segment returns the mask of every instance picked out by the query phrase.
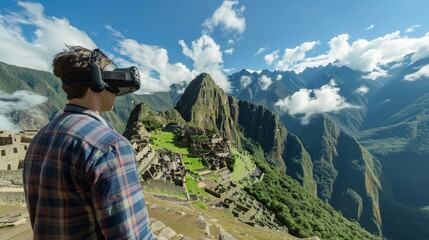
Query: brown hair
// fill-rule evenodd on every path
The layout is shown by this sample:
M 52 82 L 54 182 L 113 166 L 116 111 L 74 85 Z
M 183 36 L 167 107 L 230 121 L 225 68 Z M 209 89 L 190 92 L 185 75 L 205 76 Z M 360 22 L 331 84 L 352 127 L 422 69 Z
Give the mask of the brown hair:
M 65 49 L 61 52 L 57 53 L 54 57 L 52 64 L 53 70 L 54 75 L 59 78 L 69 73 L 77 71 L 90 71 L 90 58 L 92 51 L 83 47 L 79 46 L 67 46 L 68 49 Z M 86 93 L 89 87 L 89 82 L 78 82 L 67 85 L 62 85 L 63 90 L 67 95 L 67 99 L 70 100 L 74 98 L 82 98 Z M 100 51 L 101 55 L 100 60 L 97 62 L 101 69 L 107 65 L 113 63 L 110 59 L 109 59 Z

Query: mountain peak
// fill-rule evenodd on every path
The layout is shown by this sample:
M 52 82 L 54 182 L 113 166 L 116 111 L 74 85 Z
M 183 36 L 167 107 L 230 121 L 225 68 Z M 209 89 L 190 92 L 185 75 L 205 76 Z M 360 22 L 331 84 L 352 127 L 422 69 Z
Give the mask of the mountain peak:
M 230 105 L 233 100 L 218 86 L 216 84 L 210 75 L 206 73 L 202 73 L 189 83 L 189 84 L 184 93 L 176 105 L 175 109 L 180 113 L 184 120 L 199 128 L 213 130 L 222 136 L 229 139 L 238 141 L 236 129 L 234 127 L 234 120 L 232 119 Z
M 193 80 L 191 82 L 189 85 L 196 84 L 203 84 L 212 85 L 216 85 L 210 74 L 204 72 L 200 74 Z

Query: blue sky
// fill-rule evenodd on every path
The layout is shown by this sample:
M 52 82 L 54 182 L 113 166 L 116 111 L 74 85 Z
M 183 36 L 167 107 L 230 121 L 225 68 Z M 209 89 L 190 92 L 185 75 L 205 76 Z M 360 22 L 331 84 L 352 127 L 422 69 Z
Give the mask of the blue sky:
M 200 72 L 208 72 L 225 91 L 229 92 L 231 88 L 226 76 L 244 68 L 254 70 L 291 70 L 299 72 L 305 68 L 336 62 L 364 72 L 369 80 L 387 76 L 387 63 L 399 61 L 407 54 L 414 53 L 414 60 L 429 56 L 429 2 L 422 0 L 397 1 L 377 0 L 352 1 L 336 0 L 321 1 L 299 0 L 271 0 L 211 1 L 205 0 L 123 1 L 26 1 L 2 0 L 0 7 L 0 60 L 7 63 L 42 70 L 51 71 L 50 63 L 53 55 L 66 45 L 80 45 L 90 48 L 99 47 L 121 66 L 138 65 L 144 81 L 142 92 L 167 91 L 170 84 L 184 81 L 188 82 Z

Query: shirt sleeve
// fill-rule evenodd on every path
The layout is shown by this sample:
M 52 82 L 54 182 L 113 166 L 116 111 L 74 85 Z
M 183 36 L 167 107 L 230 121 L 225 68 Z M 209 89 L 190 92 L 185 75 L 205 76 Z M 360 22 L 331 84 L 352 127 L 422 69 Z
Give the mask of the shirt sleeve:
M 120 140 L 111 145 L 107 151 L 97 160 L 94 166 L 94 173 L 93 185 L 91 191 L 91 195 L 97 220 L 105 239 L 152 239 L 153 237 L 149 227 L 149 218 L 137 172 L 135 154 L 129 142 L 125 140 Z

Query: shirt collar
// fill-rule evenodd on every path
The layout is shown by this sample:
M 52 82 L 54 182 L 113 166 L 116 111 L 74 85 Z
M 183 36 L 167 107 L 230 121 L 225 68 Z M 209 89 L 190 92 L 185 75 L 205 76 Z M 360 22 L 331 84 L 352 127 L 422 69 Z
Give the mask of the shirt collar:
M 101 122 L 104 125 L 108 127 L 113 129 L 113 127 L 99 114 L 97 112 L 79 105 L 75 104 L 69 104 L 66 104 L 64 111 L 65 112 L 81 114 L 84 114 L 96 119 L 97 120 Z

